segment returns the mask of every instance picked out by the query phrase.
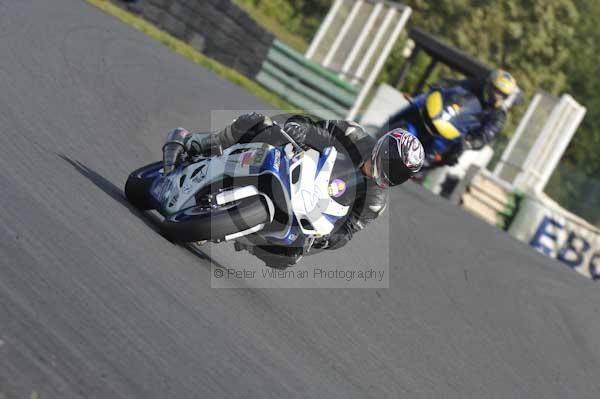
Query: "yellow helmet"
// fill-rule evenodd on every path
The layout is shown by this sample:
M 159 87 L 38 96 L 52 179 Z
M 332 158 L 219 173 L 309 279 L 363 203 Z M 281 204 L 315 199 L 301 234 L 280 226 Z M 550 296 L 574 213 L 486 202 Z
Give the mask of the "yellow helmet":
M 507 71 L 501 69 L 493 70 L 488 78 L 486 90 L 487 100 L 491 103 L 493 103 L 496 108 L 500 108 L 503 106 L 504 100 L 517 90 L 517 83 L 514 77 Z

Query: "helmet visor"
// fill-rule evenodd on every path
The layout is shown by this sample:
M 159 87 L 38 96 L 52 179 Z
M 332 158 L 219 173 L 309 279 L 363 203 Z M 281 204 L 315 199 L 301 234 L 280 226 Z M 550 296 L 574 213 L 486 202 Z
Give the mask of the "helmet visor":
M 412 176 L 412 171 L 406 166 L 402 160 L 402 155 L 401 141 L 389 135 L 387 135 L 379 139 L 373 150 L 372 156 L 373 168 L 373 178 L 380 187 L 387 187 L 402 184 Z
M 372 174 L 374 179 L 379 186 L 385 187 L 389 186 L 389 180 L 387 174 L 389 170 L 389 163 L 384 161 L 384 156 L 390 154 L 384 154 L 384 152 L 389 152 L 389 145 L 390 137 L 386 135 L 378 140 L 372 152 L 372 168 L 373 166 Z
M 423 147 L 416 137 L 412 136 L 409 132 L 399 129 L 395 129 L 379 139 L 374 148 L 372 153 L 373 177 L 378 185 L 384 187 L 401 184 L 407 180 L 422 167 L 423 163 L 424 155 Z

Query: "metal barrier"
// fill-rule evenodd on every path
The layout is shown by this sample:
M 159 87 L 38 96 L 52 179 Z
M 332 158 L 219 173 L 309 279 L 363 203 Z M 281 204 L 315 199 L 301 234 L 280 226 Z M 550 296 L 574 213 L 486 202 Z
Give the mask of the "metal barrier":
M 576 130 L 585 114 L 586 109 L 575 101 L 571 96 L 564 94 L 559 98 L 540 92 L 536 94 L 496 167 L 494 171 L 495 175 L 523 191 L 532 192 L 542 192 Z
M 459 204 L 470 213 L 504 230 L 508 229 L 517 211 L 521 195 L 513 191 L 511 187 L 491 174 L 486 170 L 473 166 L 467 172 L 465 177 L 461 182 L 460 186 L 456 187 L 452 195 L 457 201 L 450 200 Z
M 360 85 L 360 91 L 353 105 L 344 118 L 356 120 L 373 85 L 395 43 L 406 24 L 413 10 L 409 7 L 395 2 L 384 0 L 335 0 L 304 56 L 309 59 L 340 74 L 340 76 L 355 85 Z
M 335 74 L 308 60 L 301 54 L 275 39 L 261 68 L 255 79 L 264 86 L 290 103 L 320 118 L 327 119 L 344 119 L 348 111 L 353 105 L 358 94 L 358 89 L 340 78 Z

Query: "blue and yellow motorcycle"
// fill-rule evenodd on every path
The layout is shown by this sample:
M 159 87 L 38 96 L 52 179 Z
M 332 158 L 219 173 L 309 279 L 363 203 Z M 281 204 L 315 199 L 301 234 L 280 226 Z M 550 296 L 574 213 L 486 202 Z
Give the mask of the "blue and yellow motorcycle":
M 481 126 L 482 105 L 476 96 L 461 87 L 455 87 L 445 88 L 433 87 L 430 91 L 409 100 L 410 104 L 395 114 L 391 116 L 385 129 L 403 128 L 419 139 L 424 147 L 426 158 L 424 168 L 429 169 L 442 165 L 445 154 L 459 146 L 463 149 L 470 147 L 465 139 L 469 132 Z

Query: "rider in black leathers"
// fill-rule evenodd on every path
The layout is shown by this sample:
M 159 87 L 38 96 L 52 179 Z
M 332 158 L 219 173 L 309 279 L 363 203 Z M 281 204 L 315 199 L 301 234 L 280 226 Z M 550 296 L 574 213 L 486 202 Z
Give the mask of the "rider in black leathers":
M 328 146 L 333 146 L 339 151 L 348 155 L 354 168 L 361 171 L 361 183 L 357 186 L 354 200 L 348 217 L 334 229 L 332 233 L 315 241 L 312 248 L 321 249 L 338 249 L 345 245 L 354 235 L 382 213 L 387 204 L 387 186 L 399 184 L 405 181 L 421 167 L 423 160 L 423 150 L 421 144 L 406 132 L 405 144 L 389 146 L 394 152 L 398 148 L 405 148 L 403 158 L 388 156 L 387 147 L 385 155 L 378 155 L 378 159 L 384 157 L 394 168 L 394 173 L 378 173 L 374 176 L 372 153 L 377 141 L 363 130 L 361 126 L 351 121 L 315 121 L 305 116 L 297 115 L 288 118 L 284 125 L 284 129 L 296 142 L 320 150 Z M 268 143 L 276 146 L 283 145 L 288 142 L 269 118 L 257 113 L 250 113 L 238 117 L 234 122 L 218 133 L 190 133 L 180 127 L 170 134 L 163 149 L 164 155 L 165 173 L 170 173 L 182 152 L 192 155 L 201 154 L 219 154 L 224 149 L 236 144 L 256 141 Z M 275 246 L 261 246 L 248 249 L 271 266 L 287 266 L 295 264 L 303 255 L 303 248 Z

